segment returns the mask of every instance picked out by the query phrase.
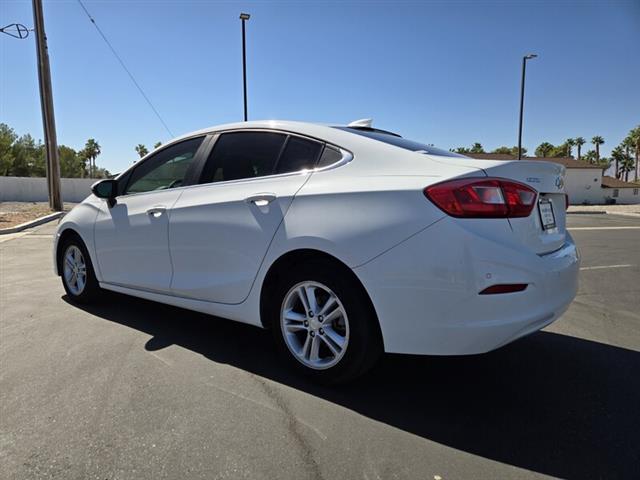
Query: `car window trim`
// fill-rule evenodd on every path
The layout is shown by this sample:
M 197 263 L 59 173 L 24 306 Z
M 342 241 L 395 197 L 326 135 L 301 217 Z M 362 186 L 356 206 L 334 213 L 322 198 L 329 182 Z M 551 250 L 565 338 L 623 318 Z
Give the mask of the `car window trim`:
M 306 173 L 314 173 L 334 169 L 350 162 L 354 157 L 350 151 L 344 148 L 316 137 L 286 130 L 261 127 L 251 127 L 247 128 L 239 127 L 211 132 L 212 137 L 207 154 L 203 159 L 203 162 L 199 169 L 198 178 L 196 182 L 192 186 L 235 183 L 239 182 L 260 180 L 267 178 L 274 178 L 293 175 L 298 175 Z M 201 183 L 204 167 L 219 138 L 226 133 L 234 133 L 237 132 L 259 132 L 278 133 L 286 135 L 287 137 L 277 159 L 276 166 L 280 159 L 288 142 L 288 136 L 294 136 L 320 143 L 322 147 L 315 161 L 316 166 L 324 151 L 327 146 L 331 147 L 339 151 L 342 155 L 341 159 L 324 167 L 309 169 L 305 169 L 277 174 L 265 175 L 257 177 L 252 177 L 214 182 Z
M 121 190 L 118 184 L 118 191 L 126 192 L 132 175 L 135 170 L 145 163 L 153 159 L 156 155 L 169 148 L 178 144 L 198 138 L 204 138 L 196 151 L 194 157 L 185 174 L 185 184 L 178 187 L 171 188 L 170 190 L 177 190 L 189 187 L 194 185 L 193 181 L 197 181 L 199 177 L 195 175 L 195 168 L 198 161 L 203 152 L 209 146 L 211 134 L 201 134 L 194 135 L 171 142 L 152 152 L 144 158 L 137 162 L 130 168 L 116 178 L 119 184 L 123 179 L 125 182 Z M 125 198 L 152 193 L 164 192 L 170 189 L 164 189 L 160 190 L 153 190 L 145 192 L 125 193 L 120 194 L 115 198 Z

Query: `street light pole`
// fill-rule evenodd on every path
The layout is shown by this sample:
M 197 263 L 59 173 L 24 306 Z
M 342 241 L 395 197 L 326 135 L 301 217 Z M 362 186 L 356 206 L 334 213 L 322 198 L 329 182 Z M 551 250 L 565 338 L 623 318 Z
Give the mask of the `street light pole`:
M 60 186 L 60 172 L 52 95 L 52 91 L 49 60 L 46 37 L 44 29 L 44 21 L 42 4 L 41 0 L 33 0 L 33 11 L 36 37 L 39 83 L 47 164 L 47 176 L 50 208 L 55 211 L 62 211 L 63 207 Z
M 241 13 L 239 18 L 241 19 L 242 25 L 242 47 L 243 69 L 243 80 L 244 102 L 244 121 L 246 122 L 248 119 L 247 94 L 246 66 L 246 50 L 245 27 L 245 21 L 250 18 L 250 14 L 245 13 Z
M 522 64 L 521 92 L 520 99 L 519 131 L 518 138 L 518 160 L 521 160 L 522 156 L 522 138 L 523 118 L 524 96 L 525 83 L 526 67 L 526 61 L 537 57 L 537 54 L 528 54 L 523 57 Z

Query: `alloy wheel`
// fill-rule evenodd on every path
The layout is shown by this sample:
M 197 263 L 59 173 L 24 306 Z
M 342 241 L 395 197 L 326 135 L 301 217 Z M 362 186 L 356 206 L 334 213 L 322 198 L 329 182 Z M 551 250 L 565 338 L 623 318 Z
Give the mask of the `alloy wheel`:
M 349 339 L 349 323 L 346 311 L 336 294 L 326 286 L 318 282 L 306 281 L 297 284 L 290 289 L 283 300 L 280 316 L 280 324 L 285 344 L 296 359 L 306 366 L 315 369 L 327 369 L 337 364 L 345 354 Z
M 87 279 L 86 263 L 83 255 L 80 249 L 75 245 L 70 245 L 65 252 L 63 262 L 63 271 L 65 283 L 71 293 L 76 296 L 81 295 L 86 285 Z

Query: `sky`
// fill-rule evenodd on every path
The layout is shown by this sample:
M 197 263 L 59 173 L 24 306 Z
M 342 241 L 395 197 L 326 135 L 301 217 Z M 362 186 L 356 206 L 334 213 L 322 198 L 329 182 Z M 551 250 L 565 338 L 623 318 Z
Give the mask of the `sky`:
M 531 153 L 540 142 L 562 143 L 567 137 L 603 135 L 605 156 L 640 120 L 640 0 L 614 1 L 353 1 L 265 1 L 259 2 L 82 0 L 171 130 L 167 132 L 90 22 L 77 0 L 43 1 L 51 65 L 58 142 L 80 150 L 88 138 L 96 138 L 103 148 L 97 164 L 117 173 L 137 159 L 134 147 L 141 142 L 147 146 L 204 127 L 242 120 L 241 10 L 251 14 L 247 29 L 249 119 L 280 119 L 339 124 L 370 117 L 378 128 L 392 130 L 408 138 L 449 148 L 480 142 L 487 149 L 516 145 L 522 56 L 530 51 L 540 56 L 527 64 L 523 144 Z M 0 34 L 0 121 L 9 124 L 18 133 L 43 138 L 38 89 L 34 35 L 23 41 Z M 33 27 L 31 1 L 0 0 L 0 24 L 21 23 Z

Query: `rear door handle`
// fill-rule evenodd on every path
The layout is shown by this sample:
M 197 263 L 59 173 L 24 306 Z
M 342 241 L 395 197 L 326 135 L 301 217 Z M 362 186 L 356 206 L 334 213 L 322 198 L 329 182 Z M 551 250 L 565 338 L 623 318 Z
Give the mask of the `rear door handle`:
M 162 206 L 156 206 L 147 210 L 146 213 L 151 216 L 155 218 L 159 217 L 164 213 L 166 212 L 166 207 Z
M 259 193 L 245 198 L 245 203 L 252 203 L 258 206 L 265 206 L 272 202 L 278 197 L 273 193 Z

